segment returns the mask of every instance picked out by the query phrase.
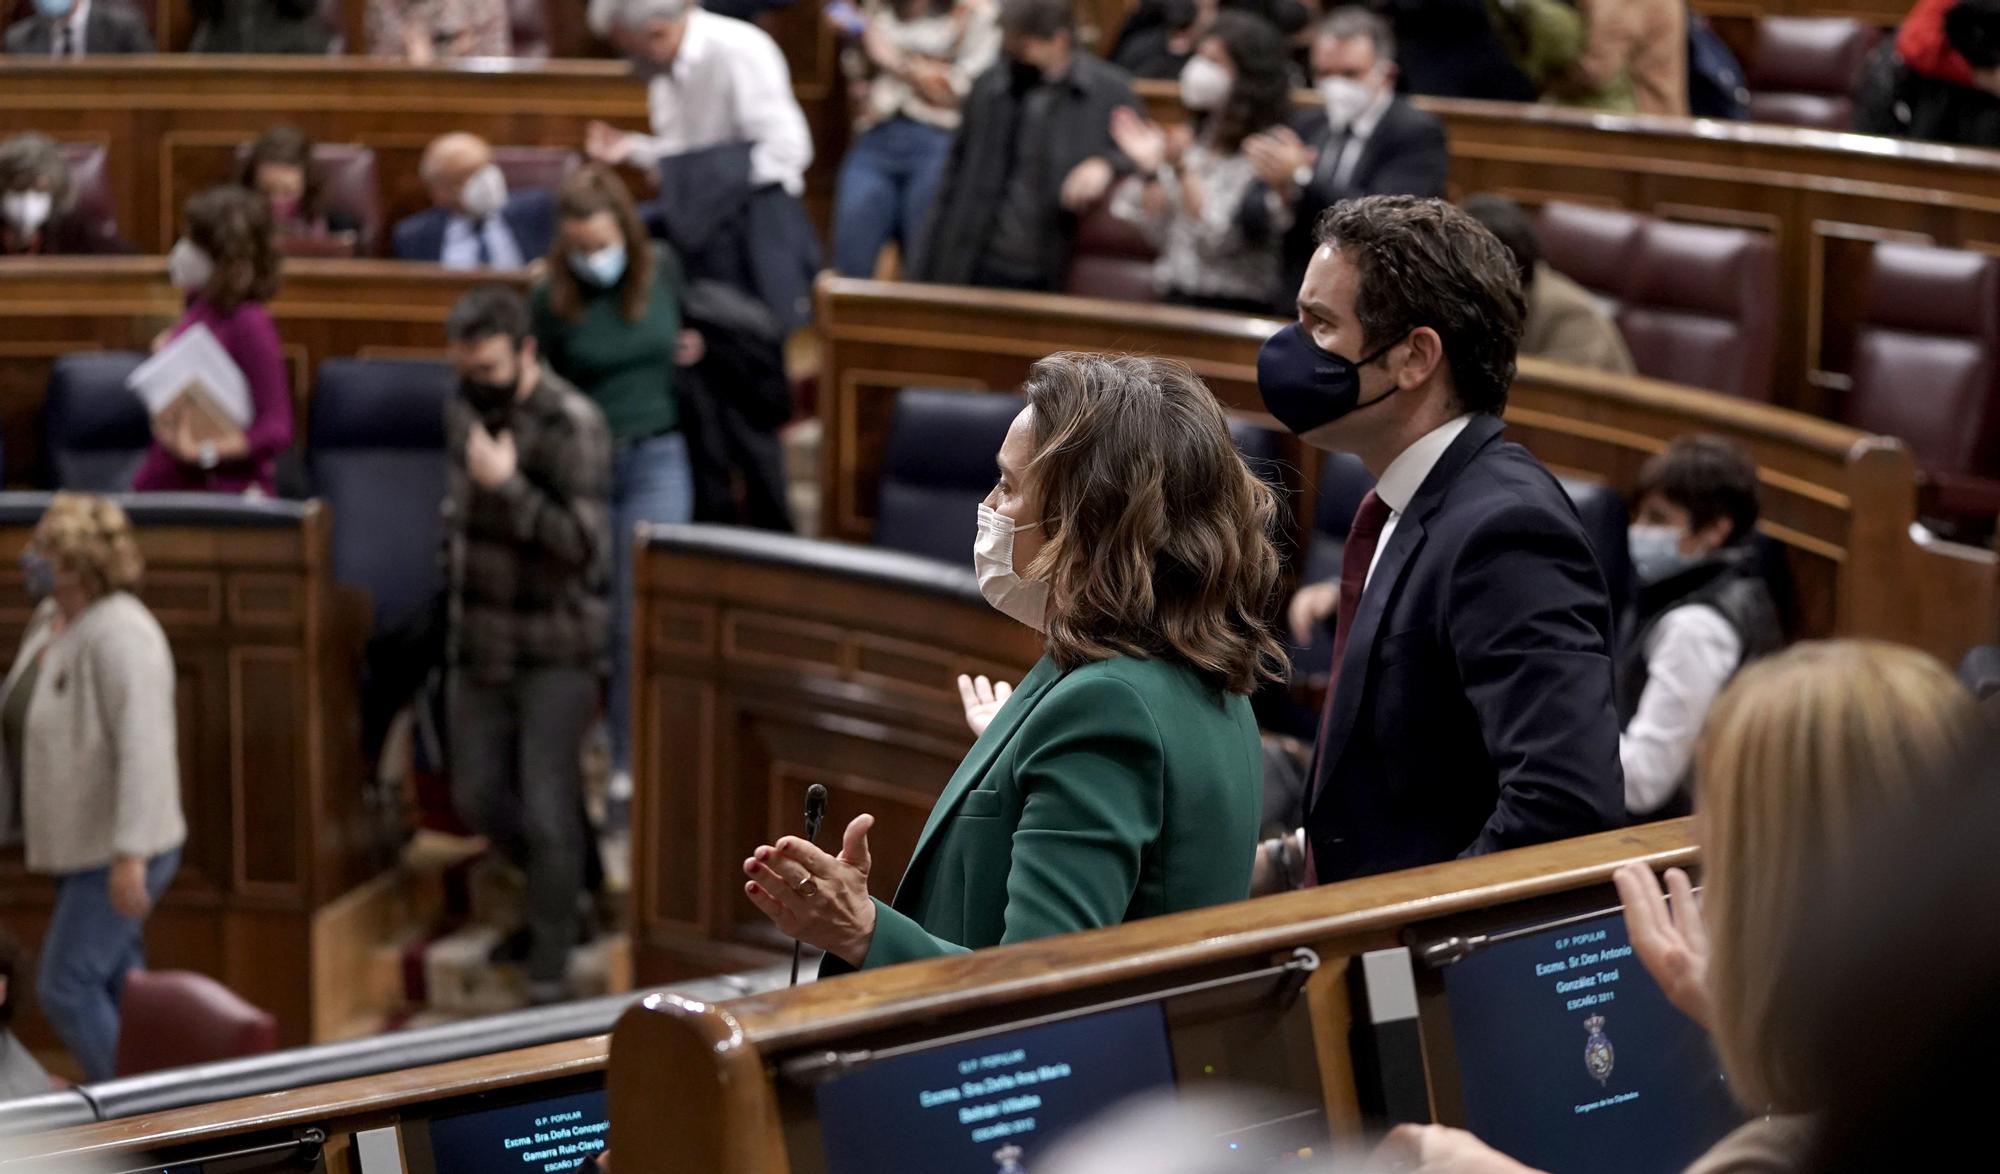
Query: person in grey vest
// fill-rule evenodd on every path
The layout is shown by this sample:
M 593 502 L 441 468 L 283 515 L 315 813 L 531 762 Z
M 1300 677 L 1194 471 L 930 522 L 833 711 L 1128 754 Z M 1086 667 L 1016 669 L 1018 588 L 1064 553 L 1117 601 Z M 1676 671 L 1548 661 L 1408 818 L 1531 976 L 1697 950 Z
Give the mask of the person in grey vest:
M 1743 664 L 1777 649 L 1784 642 L 1777 610 L 1752 544 L 1759 508 L 1755 465 L 1738 444 L 1713 434 L 1681 437 L 1642 468 L 1629 540 L 1633 567 L 1640 586 L 1634 622 L 1618 664 L 1616 679 L 1627 812 L 1635 818 L 1661 818 L 1690 810 L 1689 764 L 1712 702 Z

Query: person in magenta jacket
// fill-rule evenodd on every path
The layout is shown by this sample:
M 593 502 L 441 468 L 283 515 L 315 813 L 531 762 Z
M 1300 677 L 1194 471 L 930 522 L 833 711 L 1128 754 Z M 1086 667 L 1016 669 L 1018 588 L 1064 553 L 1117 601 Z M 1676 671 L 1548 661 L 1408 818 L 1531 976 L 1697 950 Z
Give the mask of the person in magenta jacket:
M 155 419 L 154 442 L 134 480 L 133 490 L 241 493 L 253 487 L 274 494 L 274 461 L 293 441 L 293 418 L 288 380 L 278 332 L 264 304 L 277 292 L 279 263 L 268 209 L 260 198 L 244 189 L 224 186 L 193 196 L 186 208 L 186 232 L 168 256 L 169 279 L 188 297 L 183 317 L 155 344 L 160 346 L 199 324 L 207 327 L 245 375 L 255 414 L 244 429 L 207 442 L 163 419 Z

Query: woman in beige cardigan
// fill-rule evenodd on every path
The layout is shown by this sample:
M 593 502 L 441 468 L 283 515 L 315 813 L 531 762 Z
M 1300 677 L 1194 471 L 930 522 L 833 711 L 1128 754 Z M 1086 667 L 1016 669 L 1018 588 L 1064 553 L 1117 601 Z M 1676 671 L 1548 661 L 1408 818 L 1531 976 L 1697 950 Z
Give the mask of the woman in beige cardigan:
M 28 869 L 55 876 L 57 896 L 43 944 L 36 991 L 43 1011 L 90 1081 L 112 1076 L 118 1035 L 118 1002 L 126 972 L 142 966 L 142 922 L 176 871 L 186 830 L 180 803 L 176 739 L 174 662 L 164 632 L 133 593 L 144 565 L 122 508 L 104 498 L 61 493 L 53 499 L 21 559 L 23 578 L 37 609 L 0 693 L 0 824 L 9 839 L 24 839 Z

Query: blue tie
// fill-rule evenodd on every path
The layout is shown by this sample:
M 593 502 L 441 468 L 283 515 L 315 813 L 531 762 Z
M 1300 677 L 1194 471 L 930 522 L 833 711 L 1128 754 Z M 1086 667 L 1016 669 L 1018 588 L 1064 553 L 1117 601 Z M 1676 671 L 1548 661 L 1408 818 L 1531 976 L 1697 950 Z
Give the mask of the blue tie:
M 477 249 L 476 255 L 478 263 L 481 268 L 491 267 L 493 263 L 491 251 L 486 237 L 486 229 L 489 221 L 486 217 L 474 222 L 473 228 Z

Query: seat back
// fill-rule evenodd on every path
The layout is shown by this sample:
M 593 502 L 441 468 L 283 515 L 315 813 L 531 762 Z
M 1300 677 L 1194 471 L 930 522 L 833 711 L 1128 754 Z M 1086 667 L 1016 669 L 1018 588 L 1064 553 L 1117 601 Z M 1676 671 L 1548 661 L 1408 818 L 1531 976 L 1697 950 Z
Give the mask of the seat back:
M 1558 480 L 1576 508 L 1606 581 L 1614 613 L 1621 615 L 1633 599 L 1634 583 L 1628 540 L 1628 510 L 1622 495 L 1601 482 L 1560 475 Z
M 332 570 L 336 580 L 366 588 L 373 597 L 378 628 L 395 623 L 431 601 L 442 584 L 439 556 L 441 537 L 440 507 L 447 489 L 443 412 L 454 385 L 453 371 L 445 364 L 415 360 L 331 359 L 320 365 L 310 403 L 307 444 L 310 478 L 316 494 L 329 502 L 332 518 Z
M 1615 316 L 1622 306 L 1632 262 L 1646 217 L 1630 212 L 1562 201 L 1544 203 L 1537 214 L 1536 229 L 1544 260 L 1553 268 L 1588 288 L 1608 315 Z
M 1867 279 L 1862 323 L 1855 333 L 1851 388 L 1846 398 L 1845 421 L 1857 428 L 1897 436 L 1909 444 L 1920 465 L 1928 471 L 1989 476 L 2000 473 L 2000 385 L 1996 385 L 1996 347 L 2000 347 L 2000 260 L 1983 253 L 1915 245 L 1883 243 L 1875 245 Z
M 1768 235 L 1751 230 L 1647 218 L 1633 256 L 1624 306 L 1616 319 L 1641 375 L 1767 402 L 1772 398 L 1772 374 L 1775 357 L 1777 300 L 1776 250 Z
M 43 426 L 48 480 L 54 488 L 103 493 L 127 491 L 151 443 L 151 423 L 141 401 L 125 386 L 127 378 L 147 357 L 136 352 L 79 352 L 58 357 L 52 368 L 45 396 Z
M 1867 59 L 1880 37 L 1880 29 L 1855 18 L 1764 16 L 1757 19 L 1755 42 L 1745 69 L 1751 119 L 1845 131 L 1852 123 L 1852 94 Z
M 548 0 L 508 0 L 511 29 L 512 56 L 518 58 L 545 59 L 551 55 Z
M 1156 301 L 1158 294 L 1153 282 L 1153 266 L 1157 252 L 1137 227 L 1111 215 L 1107 205 L 1100 204 L 1080 220 L 1064 292 L 1075 295 L 1144 302 Z
M 57 148 L 70 174 L 75 195 L 75 212 L 89 223 L 102 236 L 115 236 L 117 229 L 116 215 L 111 201 L 107 171 L 107 150 L 104 144 L 95 142 L 62 142 Z
M 377 252 L 382 218 L 378 188 L 377 160 L 373 150 L 365 145 L 342 143 L 316 143 L 313 148 L 312 167 L 319 184 L 322 212 L 344 212 L 358 222 L 356 252 L 362 256 L 372 256 Z M 248 156 L 250 144 L 238 145 L 235 162 L 239 168 Z
M 126 974 L 121 998 L 115 1072 L 122 1076 L 270 1052 L 277 1045 L 277 1024 L 274 1015 L 250 1004 L 221 983 L 205 975 L 189 971 L 134 971 Z
M 1026 403 L 1020 395 L 974 391 L 910 388 L 898 392 L 885 452 L 873 540 L 876 546 L 926 556 L 957 565 L 968 565 L 976 521 L 976 507 L 990 492 L 998 476 L 995 456 L 1011 422 Z
M 492 160 L 505 177 L 509 190 L 515 192 L 531 189 L 557 190 L 568 176 L 581 166 L 582 159 L 579 153 L 567 147 L 525 146 L 505 146 L 492 149 Z

